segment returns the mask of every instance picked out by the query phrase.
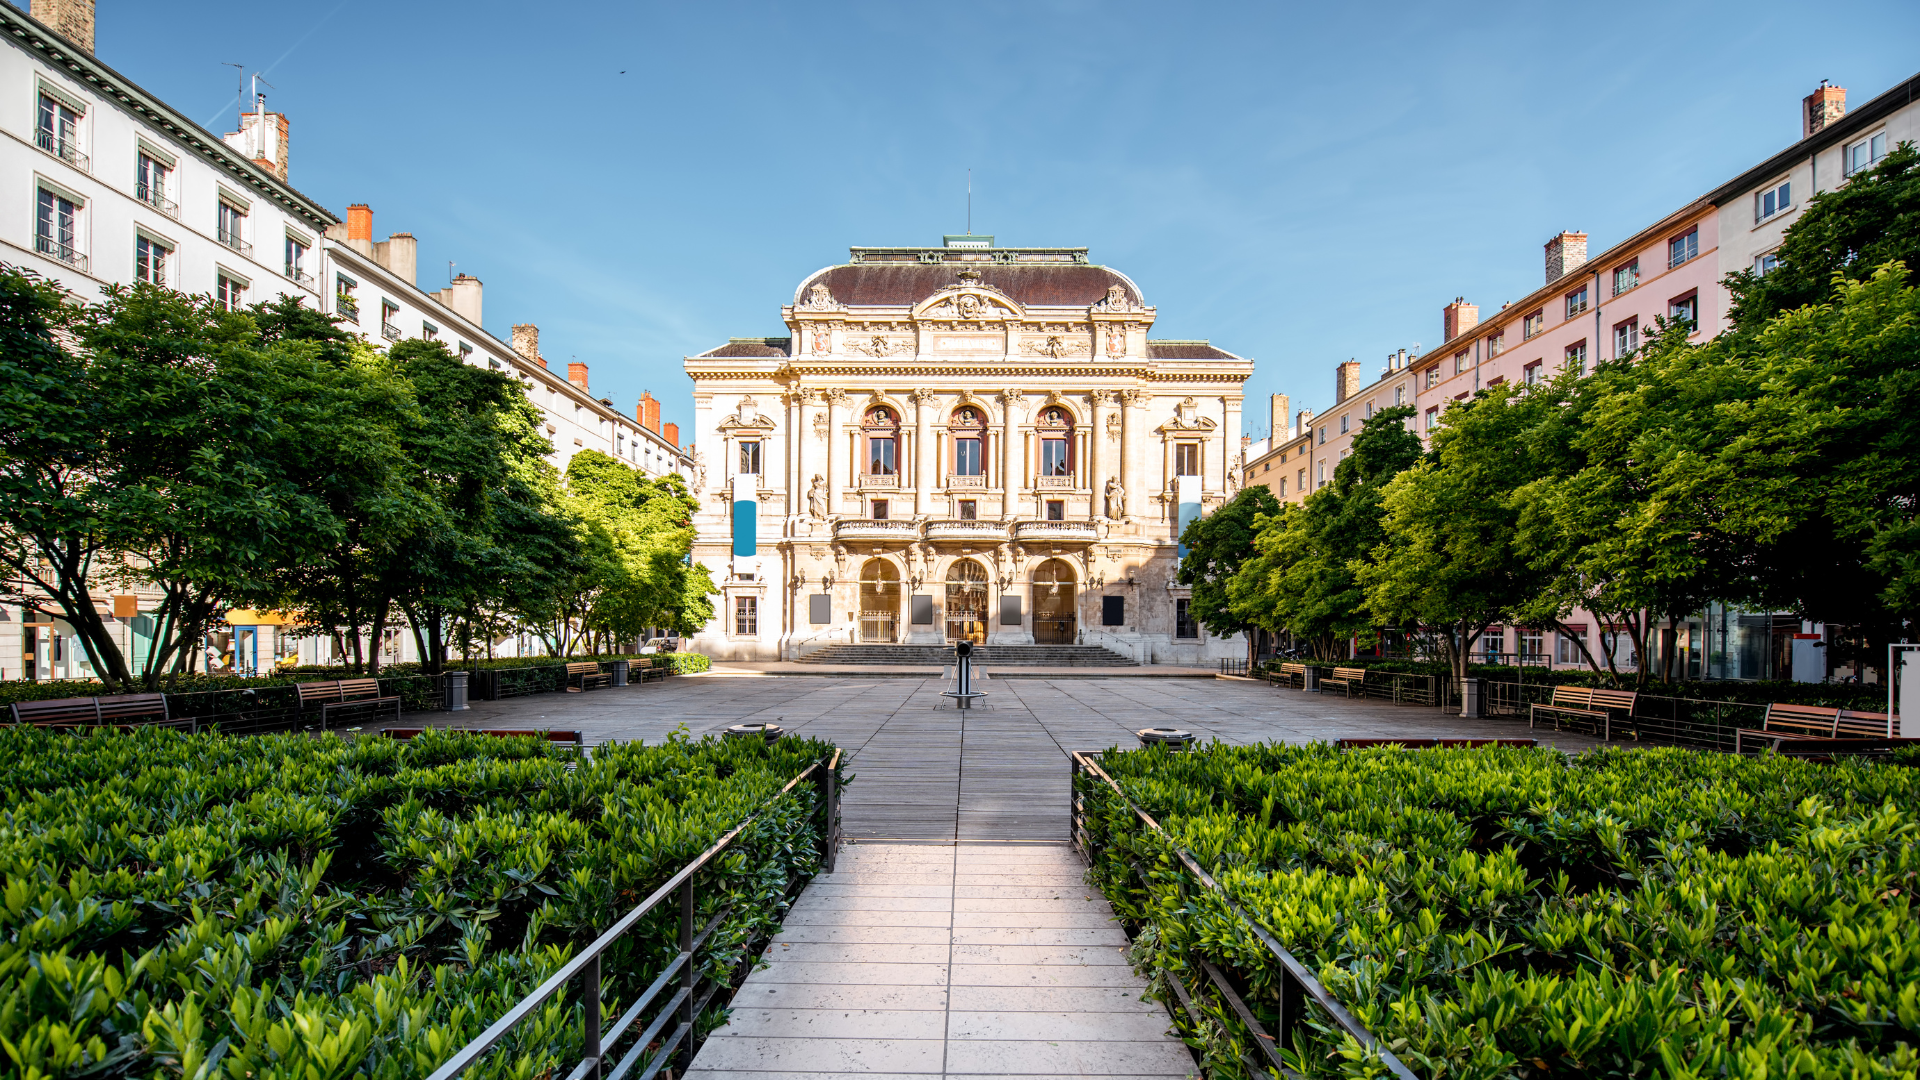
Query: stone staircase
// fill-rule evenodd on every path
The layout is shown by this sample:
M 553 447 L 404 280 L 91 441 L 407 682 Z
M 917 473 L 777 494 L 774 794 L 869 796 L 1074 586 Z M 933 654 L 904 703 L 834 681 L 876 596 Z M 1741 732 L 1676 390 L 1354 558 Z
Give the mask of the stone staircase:
M 991 669 L 1011 667 L 1126 667 L 1137 666 L 1131 658 L 1097 645 L 995 645 L 976 647 L 973 656 L 976 664 Z M 940 666 L 953 663 L 955 658 L 952 645 L 833 644 L 802 657 L 799 662 L 808 664 Z

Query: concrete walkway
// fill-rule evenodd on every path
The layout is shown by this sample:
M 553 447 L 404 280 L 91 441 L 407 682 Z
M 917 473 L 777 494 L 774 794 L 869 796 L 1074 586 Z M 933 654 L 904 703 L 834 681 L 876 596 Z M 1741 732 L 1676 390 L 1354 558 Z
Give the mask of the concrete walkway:
M 688 1072 L 689 1080 L 770 1080 L 851 1073 L 873 1076 L 1030 1077 L 1182 1077 L 1198 1075 L 1185 1045 L 1171 1034 L 1163 1007 L 1140 999 L 1146 987 L 1125 962 L 1126 939 L 1100 894 L 1081 883 L 1085 864 L 1064 844 L 961 843 L 955 844 L 857 843 L 843 848 L 835 871 L 810 883 L 766 953 L 767 966 L 751 974 L 734 1000 L 730 1023 L 711 1034 Z

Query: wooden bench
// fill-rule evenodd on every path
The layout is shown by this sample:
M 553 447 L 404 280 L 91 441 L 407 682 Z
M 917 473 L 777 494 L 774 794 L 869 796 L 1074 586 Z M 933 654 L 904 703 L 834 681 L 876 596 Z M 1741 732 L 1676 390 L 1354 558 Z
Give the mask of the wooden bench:
M 1543 713 L 1553 717 L 1555 730 L 1559 729 L 1560 717 L 1578 717 L 1595 722 L 1596 733 L 1609 742 L 1614 714 L 1619 712 L 1630 727 L 1637 698 L 1637 692 L 1572 686 L 1556 686 L 1549 705 L 1533 704 L 1529 711 L 1529 728 L 1534 727 Z M 1634 737 L 1638 740 L 1638 728 L 1634 727 Z
M 1351 698 L 1354 687 L 1364 684 L 1366 673 L 1366 668 L 1348 667 L 1336 667 L 1331 678 L 1320 680 L 1319 690 L 1324 693 L 1327 688 L 1337 686 L 1341 688 L 1347 697 Z
M 638 680 L 642 683 L 652 680 L 665 680 L 672 672 L 671 661 L 663 664 L 652 658 L 648 658 L 648 663 L 644 666 L 636 668 L 630 668 L 630 674 L 637 670 Z
M 12 723 L 50 727 L 68 727 L 114 725 L 124 728 L 141 723 L 167 723 L 171 720 L 165 694 L 154 693 L 97 697 L 81 697 L 20 702 L 11 704 Z
M 1735 753 L 1744 753 L 1748 744 L 1779 751 L 1785 743 L 1815 740 L 1878 739 L 1900 738 L 1897 726 L 1890 732 L 1887 714 L 1860 712 L 1825 706 L 1773 703 L 1768 706 L 1760 729 L 1736 729 Z
M 401 701 L 400 696 L 381 696 L 377 678 L 362 678 L 296 683 L 298 707 L 302 712 L 316 705 L 319 709 L 322 730 L 327 729 L 331 713 L 336 710 L 368 709 L 377 711 L 388 705 L 392 706 L 395 720 L 399 720 Z
M 582 692 L 587 689 L 606 687 L 611 685 L 611 676 L 601 672 L 598 662 L 570 662 L 566 666 L 567 693 Z
M 1287 663 L 1283 662 L 1273 680 L 1276 686 L 1284 685 L 1304 689 L 1307 675 L 1307 666 L 1303 663 Z
M 387 728 L 378 732 L 381 736 L 401 740 L 411 740 L 428 730 L 445 731 L 500 737 L 536 737 L 567 746 L 578 752 L 584 749 L 583 732 L 576 730 L 537 729 L 493 729 L 469 728 Z
M 1369 737 L 1365 738 L 1344 738 L 1336 740 L 1334 745 L 1338 749 L 1359 749 L 1386 746 L 1396 746 L 1411 749 L 1437 748 L 1530 747 L 1537 747 L 1537 740 L 1530 738 L 1415 738 Z

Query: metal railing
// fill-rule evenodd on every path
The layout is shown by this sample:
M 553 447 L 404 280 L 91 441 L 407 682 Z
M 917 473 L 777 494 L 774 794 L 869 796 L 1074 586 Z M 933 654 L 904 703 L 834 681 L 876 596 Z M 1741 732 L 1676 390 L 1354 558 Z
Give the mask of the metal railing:
M 83 171 L 90 172 L 90 158 L 84 153 L 79 151 L 73 140 L 61 136 L 50 130 L 43 128 L 36 128 L 36 144 L 38 148 L 66 162 Z
M 1217 895 L 1222 905 L 1240 919 L 1280 965 L 1278 997 L 1274 1011 L 1274 1031 L 1270 1033 L 1255 1014 L 1252 1004 L 1237 990 L 1221 965 L 1200 954 L 1190 957 L 1247 1030 L 1268 1061 L 1266 1068 L 1242 1056 L 1252 1075 L 1261 1075 L 1269 1066 L 1280 1076 L 1293 1077 L 1299 1074 L 1286 1063 L 1281 1052 L 1302 1027 L 1307 1004 L 1318 1006 L 1338 1032 L 1348 1035 L 1377 1056 L 1384 1069 L 1400 1080 L 1417 1080 L 1413 1072 L 1326 990 L 1306 966 L 1238 905 L 1190 853 L 1173 842 L 1156 820 L 1134 804 L 1096 761 L 1097 752 L 1076 752 L 1071 757 L 1070 815 L 1071 843 L 1091 863 L 1096 855 L 1092 837 L 1085 825 L 1086 805 L 1079 791 L 1084 778 L 1092 777 L 1105 784 L 1138 819 L 1160 837 L 1198 884 Z M 1171 970 L 1160 971 L 1194 1024 L 1204 1029 L 1208 1022 L 1194 998 L 1194 993 Z M 1128 866 L 1145 887 L 1149 877 L 1137 861 L 1128 860 Z
M 84 272 L 88 270 L 88 257 L 69 245 L 60 243 L 46 235 L 36 235 L 36 252 L 62 262 Z
M 697 876 L 751 826 L 771 804 L 810 778 L 818 786 L 824 815 L 820 839 L 822 866 L 831 873 L 839 840 L 837 769 L 841 753 L 837 749 L 829 761 L 814 763 L 790 781 L 772 799 L 681 870 L 432 1073 L 428 1080 L 452 1080 L 466 1071 L 524 1021 L 535 1016 L 548 1001 L 577 981 L 576 995 L 584 1013 L 585 1037 L 581 1059 L 564 1077 L 570 1080 L 651 1080 L 679 1055 L 683 1060 L 678 1072 L 683 1073 L 695 1055 L 696 1023 L 718 991 L 731 985 L 731 968 L 723 980 L 702 972 L 699 960 L 702 950 L 734 909 L 728 905 L 696 929 Z M 628 932 L 677 892 L 679 900 L 679 947 L 675 957 L 610 1027 L 603 1025 L 601 958 Z M 606 1063 L 612 1051 L 678 978 L 678 985 L 611 1070 Z M 637 1074 L 632 1072 L 651 1048 L 654 1052 Z M 677 1016 L 679 1022 L 661 1039 L 664 1027 Z
M 178 204 L 165 197 L 157 187 L 144 183 L 136 183 L 135 194 L 138 200 L 170 216 L 178 217 Z
M 390 323 L 383 321 L 381 325 L 381 334 L 386 340 L 393 341 L 399 341 L 403 335 L 401 330 Z
M 251 257 L 253 249 L 252 245 L 244 240 L 237 234 L 227 230 L 218 230 L 216 236 L 217 242 L 245 256 Z
M 291 264 L 287 264 L 285 276 L 300 285 L 310 289 L 315 288 L 316 280 L 312 275 L 300 270 Z
M 1246 677 L 1249 672 L 1249 665 L 1247 660 L 1241 659 L 1219 658 L 1219 675 Z

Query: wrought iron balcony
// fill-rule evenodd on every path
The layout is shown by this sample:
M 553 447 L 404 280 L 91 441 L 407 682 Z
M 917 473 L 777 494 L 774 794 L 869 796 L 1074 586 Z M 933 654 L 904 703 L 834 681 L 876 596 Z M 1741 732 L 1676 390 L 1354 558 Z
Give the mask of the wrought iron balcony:
M 336 295 L 336 312 L 341 315 L 357 321 L 359 315 L 358 302 L 347 295 Z
M 219 230 L 216 236 L 218 242 L 247 257 L 251 257 L 253 248 L 251 244 L 240 238 L 238 234 L 223 230 Z
M 835 523 L 834 534 L 836 539 L 893 541 L 900 542 L 916 540 L 920 537 L 920 525 L 909 519 L 843 519 Z
M 60 136 L 53 131 L 45 129 L 36 129 L 36 143 L 39 148 L 81 170 L 90 172 L 90 160 L 87 155 L 79 151 L 74 141 Z
M 1081 542 L 1098 540 L 1098 532 L 1093 522 L 1086 519 L 1071 520 L 1041 520 L 1017 522 L 1014 527 L 1016 539 L 1024 541 L 1064 541 Z
M 60 243 L 47 236 L 36 236 L 36 250 L 41 254 L 73 267 L 84 272 L 88 270 L 88 257 L 80 253 L 69 245 Z
M 289 264 L 286 269 L 285 276 L 302 286 L 311 289 L 316 288 L 316 281 L 312 275 L 298 269 Z
M 403 335 L 400 329 L 392 324 L 383 321 L 381 325 L 381 333 L 384 338 L 389 341 L 399 341 Z
M 172 200 L 166 198 L 159 188 L 143 183 L 137 183 L 135 189 L 136 198 L 155 209 L 172 217 L 178 217 L 178 205 Z

